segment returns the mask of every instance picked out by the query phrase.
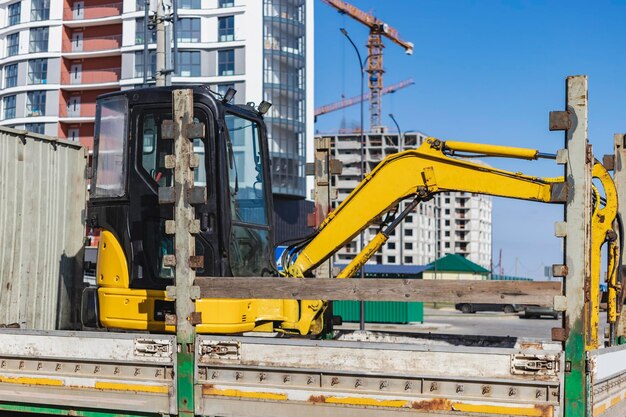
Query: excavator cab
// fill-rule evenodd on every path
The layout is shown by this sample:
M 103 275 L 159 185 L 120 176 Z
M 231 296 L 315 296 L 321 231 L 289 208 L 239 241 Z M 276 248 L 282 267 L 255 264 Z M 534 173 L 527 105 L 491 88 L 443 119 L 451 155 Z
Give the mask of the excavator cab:
M 101 229 L 97 265 L 97 311 L 100 325 L 107 328 L 172 332 L 176 329 L 166 318 L 175 312 L 174 301 L 166 298 L 165 288 L 175 283 L 174 269 L 167 261 L 174 252 L 173 236 L 166 233 L 165 222 L 173 218 L 173 205 L 160 200 L 160 190 L 171 189 L 174 171 L 166 166 L 166 156 L 174 154 L 174 141 L 167 132 L 167 121 L 172 120 L 172 86 L 122 91 L 101 96 L 97 101 L 94 153 L 89 204 L 89 220 L 92 226 Z M 194 187 L 206 187 L 206 201 L 194 206 L 200 229 L 195 242 L 196 253 L 203 262 L 195 268 L 196 276 L 218 277 L 229 276 L 270 276 L 275 274 L 271 217 L 272 207 L 268 145 L 262 116 L 253 107 L 232 105 L 203 86 L 193 88 L 194 122 L 205 124 L 204 136 L 193 139 L 193 149 L 200 163 L 194 170 Z M 198 333 L 236 333 L 250 331 L 273 331 L 308 333 L 319 312 L 302 315 L 300 301 L 291 300 L 200 299 L 196 303 L 196 311 L 201 313 L 202 321 L 195 327 Z

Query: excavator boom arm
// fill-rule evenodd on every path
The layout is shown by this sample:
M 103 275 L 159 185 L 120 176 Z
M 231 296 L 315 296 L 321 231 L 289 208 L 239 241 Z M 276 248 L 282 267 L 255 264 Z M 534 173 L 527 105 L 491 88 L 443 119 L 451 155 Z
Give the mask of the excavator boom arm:
M 326 219 L 310 242 L 299 252 L 297 257 L 287 268 L 287 275 L 300 277 L 318 265 L 350 241 L 378 218 L 396 207 L 400 201 L 412 197 L 427 200 L 438 192 L 459 191 L 551 203 L 563 202 L 565 189 L 563 180 L 554 181 L 493 168 L 473 162 L 447 156 L 445 142 L 429 137 L 418 149 L 406 151 L 389 156 L 378 165 Z M 518 148 L 513 149 L 507 156 L 514 157 L 518 152 L 520 158 L 527 159 L 534 151 Z M 482 149 L 489 153 L 489 147 L 476 144 L 475 149 Z M 502 149 L 498 149 L 498 154 L 502 154 Z

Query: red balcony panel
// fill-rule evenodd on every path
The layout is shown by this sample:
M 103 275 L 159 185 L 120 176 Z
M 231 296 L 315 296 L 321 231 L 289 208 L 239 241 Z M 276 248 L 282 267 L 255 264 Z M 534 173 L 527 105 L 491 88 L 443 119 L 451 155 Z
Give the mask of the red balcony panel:
M 69 53 L 70 52 L 94 52 L 118 49 L 121 47 L 122 35 L 107 35 L 109 36 L 85 37 L 79 38 L 75 37 L 68 41 L 63 41 L 63 52 Z
M 79 3 L 75 3 L 72 7 L 66 7 L 64 10 L 64 20 L 68 21 L 96 19 L 117 16 L 121 16 L 123 7 L 123 2 L 116 2 L 114 3 L 93 4 L 85 5 L 80 5 Z
M 121 71 L 121 67 L 109 68 L 88 70 L 84 70 L 76 72 L 67 72 L 63 71 L 61 77 L 61 84 L 66 85 L 72 85 L 91 84 L 115 82 L 120 81 Z

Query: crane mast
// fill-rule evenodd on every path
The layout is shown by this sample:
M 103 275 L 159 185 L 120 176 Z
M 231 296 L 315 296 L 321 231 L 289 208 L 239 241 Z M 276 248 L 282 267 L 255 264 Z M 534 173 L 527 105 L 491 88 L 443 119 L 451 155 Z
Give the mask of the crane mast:
M 387 38 L 404 49 L 409 56 L 413 51 L 413 43 L 402 40 L 399 36 L 398 31 L 371 14 L 363 11 L 352 5 L 342 0 L 322 0 L 323 2 L 336 9 L 341 13 L 349 16 L 368 27 L 370 31 L 367 44 L 368 50 L 367 62 L 368 84 L 370 92 L 369 96 L 370 106 L 370 129 L 375 131 L 381 126 L 383 83 L 383 76 L 384 72 L 383 61 L 383 53 L 384 47 L 383 40 L 383 36 Z

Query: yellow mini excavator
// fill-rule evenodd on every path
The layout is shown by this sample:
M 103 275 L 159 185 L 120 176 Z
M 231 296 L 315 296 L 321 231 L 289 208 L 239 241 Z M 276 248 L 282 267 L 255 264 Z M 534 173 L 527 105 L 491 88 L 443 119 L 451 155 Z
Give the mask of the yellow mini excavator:
M 159 203 L 164 197 L 159 189 L 172 186 L 172 171 L 167 166 L 167 157 L 174 147 L 163 122 L 172 118 L 172 87 L 163 87 L 119 92 L 99 97 L 97 107 L 93 170 L 89 209 L 90 225 L 102 229 L 97 262 L 97 308 L 100 325 L 109 328 L 172 332 L 175 326 L 166 322 L 166 316 L 174 311 L 174 301 L 167 299 L 165 289 L 174 279 L 174 271 L 165 260 L 173 251 L 172 236 L 165 233 L 165 221 L 172 218 L 172 207 Z M 284 275 L 300 278 L 309 276 L 311 271 L 376 220 L 387 214 L 378 234 L 337 278 L 350 278 L 385 243 L 390 233 L 406 215 L 420 203 L 443 191 L 461 191 L 549 203 L 564 203 L 567 192 L 563 178 L 546 179 L 502 170 L 472 162 L 462 156 L 495 156 L 530 160 L 555 157 L 531 149 L 453 142 L 429 138 L 417 149 L 398 153 L 383 160 L 324 222 L 314 234 L 289 247 L 284 256 Z M 207 200 L 194 206 L 200 229 L 196 237 L 196 253 L 203 262 L 196 270 L 197 276 L 270 276 L 278 274 L 273 261 L 272 207 L 268 145 L 262 115 L 253 107 L 232 105 L 205 87 L 194 87 L 194 118 L 205 125 L 204 134 L 194 139 L 194 152 L 201 157 L 195 173 L 195 185 L 206 187 Z M 307 335 L 321 332 L 326 302 L 321 300 L 286 300 L 198 299 L 195 303 L 203 321 L 195 327 L 198 333 L 237 333 L 251 331 L 280 332 Z M 601 164 L 596 163 L 592 174 L 604 188 L 603 196 L 597 191 L 592 222 L 593 250 L 592 270 L 595 288 L 599 287 L 601 247 L 608 240 L 612 246 L 609 255 L 616 253 L 612 230 L 617 208 L 615 188 L 611 178 Z M 401 213 L 398 208 L 402 200 L 412 201 Z M 609 315 L 615 320 L 617 307 L 613 301 Z

